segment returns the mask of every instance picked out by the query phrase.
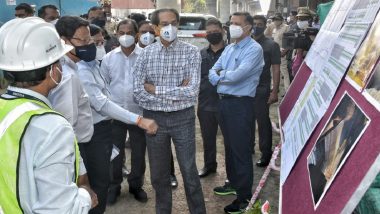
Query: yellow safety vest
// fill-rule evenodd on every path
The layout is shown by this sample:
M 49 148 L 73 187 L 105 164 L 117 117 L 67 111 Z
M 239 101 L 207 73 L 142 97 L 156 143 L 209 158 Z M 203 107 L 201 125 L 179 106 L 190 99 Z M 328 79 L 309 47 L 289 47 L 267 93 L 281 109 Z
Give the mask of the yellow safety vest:
M 19 191 L 19 158 L 22 139 L 31 119 L 35 116 L 40 116 L 46 114 L 60 114 L 54 111 L 44 103 L 40 101 L 23 98 L 6 99 L 1 97 L 0 100 L 0 174 L 0 206 L 5 214 L 14 214 L 23 213 L 20 202 Z M 79 152 L 76 140 L 74 143 L 76 156 L 75 165 L 75 179 L 77 180 L 79 168 Z

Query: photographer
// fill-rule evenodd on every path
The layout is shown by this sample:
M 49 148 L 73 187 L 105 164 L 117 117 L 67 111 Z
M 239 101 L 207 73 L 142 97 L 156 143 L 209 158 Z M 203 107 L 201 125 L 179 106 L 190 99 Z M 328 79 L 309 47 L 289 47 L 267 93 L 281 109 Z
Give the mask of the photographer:
M 297 25 L 290 28 L 289 32 L 285 33 L 283 39 L 283 47 L 291 52 L 292 65 L 291 66 L 291 73 L 294 78 L 307 52 L 310 48 L 313 41 L 315 37 L 318 32 L 318 29 L 310 27 L 312 22 L 314 13 L 307 8 L 309 7 L 298 7 L 298 14 L 296 15 L 297 19 Z

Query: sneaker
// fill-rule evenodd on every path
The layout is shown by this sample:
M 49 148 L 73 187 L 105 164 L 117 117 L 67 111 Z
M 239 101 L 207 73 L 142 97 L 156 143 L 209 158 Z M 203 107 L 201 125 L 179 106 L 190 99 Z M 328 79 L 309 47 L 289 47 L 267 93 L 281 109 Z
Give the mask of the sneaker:
M 236 190 L 228 183 L 227 183 L 223 186 L 215 187 L 214 189 L 214 193 L 217 195 L 223 196 L 228 195 L 236 195 Z
M 231 204 L 226 206 L 224 209 L 225 213 L 233 214 L 237 214 L 244 213 L 244 211 L 248 205 L 248 202 L 241 202 L 237 199 L 235 199 Z

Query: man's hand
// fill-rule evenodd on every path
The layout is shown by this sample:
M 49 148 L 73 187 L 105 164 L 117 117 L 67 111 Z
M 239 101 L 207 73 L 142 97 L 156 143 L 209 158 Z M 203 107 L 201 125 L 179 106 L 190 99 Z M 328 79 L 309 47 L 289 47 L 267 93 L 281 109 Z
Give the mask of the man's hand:
M 272 91 L 270 94 L 269 98 L 267 103 L 270 105 L 277 102 L 278 100 L 278 93 L 276 91 Z
M 283 57 L 287 54 L 288 50 L 286 49 L 281 48 L 281 57 Z
M 148 83 L 144 83 L 144 89 L 149 93 L 154 95 L 155 93 L 155 86 L 152 84 Z
M 89 186 L 85 185 L 82 185 L 78 187 L 85 189 L 90 195 L 91 199 L 91 209 L 97 206 L 98 204 L 98 200 L 97 195 Z
M 190 79 L 184 79 L 180 85 L 178 86 L 180 87 L 184 87 L 188 86 L 188 85 L 190 81 Z
M 139 122 L 137 123 L 138 127 L 142 128 L 142 129 L 146 130 L 147 134 L 154 134 L 152 135 L 156 134 L 157 130 L 158 130 L 158 126 L 156 122 L 154 120 L 145 118 L 141 118 Z

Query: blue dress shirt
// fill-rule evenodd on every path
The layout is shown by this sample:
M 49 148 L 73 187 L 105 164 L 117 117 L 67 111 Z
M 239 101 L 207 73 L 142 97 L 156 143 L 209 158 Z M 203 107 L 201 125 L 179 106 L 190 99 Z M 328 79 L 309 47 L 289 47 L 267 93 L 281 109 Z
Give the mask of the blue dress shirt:
M 209 73 L 209 80 L 212 85 L 217 85 L 217 92 L 220 94 L 225 94 L 237 96 L 244 96 L 255 97 L 256 89 L 263 69 L 264 63 L 263 51 L 260 45 L 250 37 L 247 37 L 238 43 L 234 43 L 227 46 L 219 59 L 211 69 Z M 218 76 L 217 72 L 220 72 Z

